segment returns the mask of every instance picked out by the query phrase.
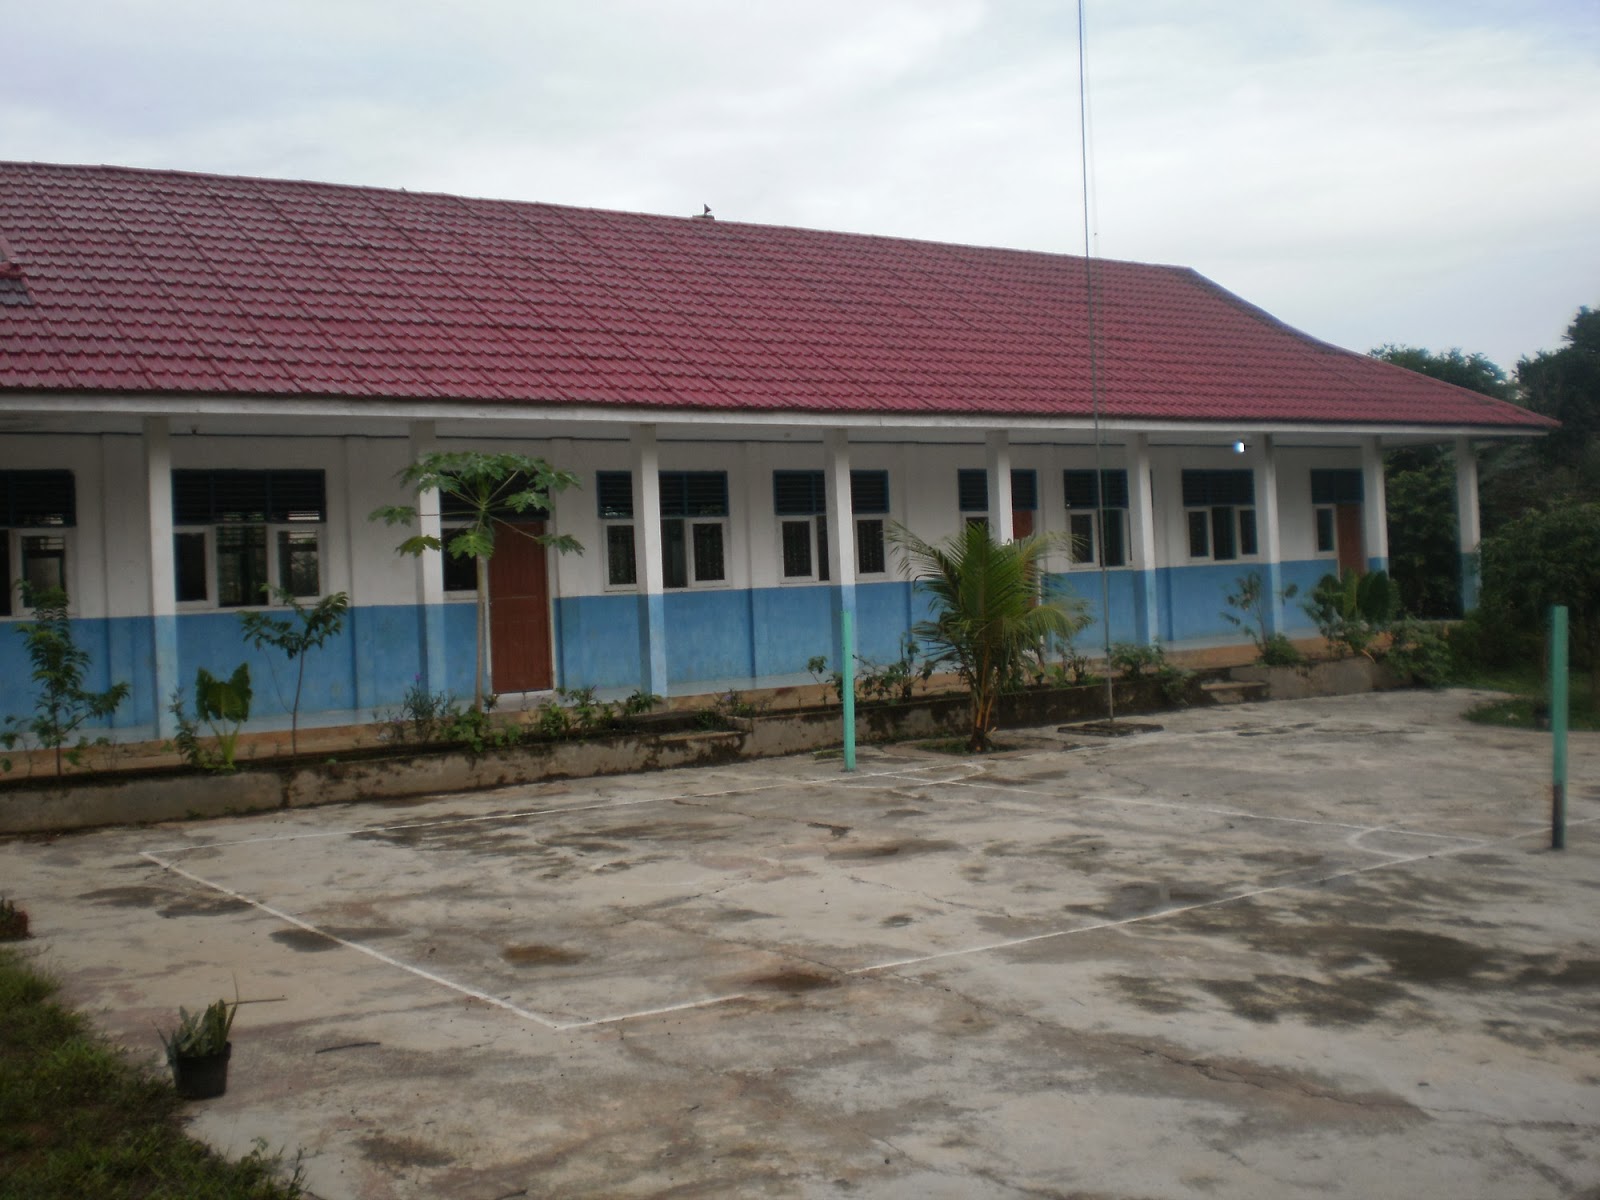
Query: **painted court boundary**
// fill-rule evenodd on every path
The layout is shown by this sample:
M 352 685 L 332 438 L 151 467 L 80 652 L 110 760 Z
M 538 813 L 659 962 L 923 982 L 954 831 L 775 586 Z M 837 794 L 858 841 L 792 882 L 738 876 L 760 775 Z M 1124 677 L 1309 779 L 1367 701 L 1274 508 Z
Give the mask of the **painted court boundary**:
M 625 809 L 654 804 L 701 801 L 786 788 L 831 786 L 858 790 L 871 779 L 1000 792 L 1015 795 L 1054 796 L 1047 790 L 978 782 L 976 777 L 986 772 L 981 764 L 935 764 L 856 774 L 850 781 L 834 775 L 723 789 L 711 792 L 531 809 L 473 817 L 455 817 L 327 831 L 309 831 L 139 851 L 140 857 L 163 869 L 279 920 L 462 996 L 499 1009 L 555 1032 L 576 1031 L 756 998 L 746 991 L 707 997 L 676 1004 L 575 1021 L 559 1021 L 355 941 L 333 934 L 295 915 L 180 866 L 174 859 L 184 854 L 244 845 L 353 836 L 359 834 L 444 826 L 516 821 L 541 816 Z M 844 977 L 859 977 L 1114 928 L 1130 926 L 1282 892 L 1319 886 L 1336 880 L 1525 839 L 1544 832 L 1542 824 L 1498 838 L 1480 838 L 1405 829 L 1401 827 L 1263 815 L 1247 811 L 1142 798 L 1095 795 L 1076 798 L 1081 803 L 1167 808 L 1253 821 L 1295 824 L 1351 831 L 1344 842 L 1357 852 L 1380 856 L 1384 861 L 1246 890 L 1226 896 L 1136 915 L 872 964 L 839 972 Z M 1363 846 L 1360 839 L 1379 833 L 1454 842 L 1422 853 L 1403 855 Z M 962 776 L 931 780 L 920 776 L 961 767 Z M 1572 827 L 1600 821 L 1600 816 L 1568 822 Z M 781 951 L 763 951 L 781 958 Z

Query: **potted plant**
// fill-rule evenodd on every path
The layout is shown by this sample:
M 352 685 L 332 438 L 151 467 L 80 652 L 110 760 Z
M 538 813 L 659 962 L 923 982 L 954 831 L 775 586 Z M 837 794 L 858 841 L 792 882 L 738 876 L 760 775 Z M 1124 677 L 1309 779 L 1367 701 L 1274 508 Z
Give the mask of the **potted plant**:
M 231 1055 L 229 1036 L 237 1005 L 220 999 L 195 1014 L 180 1006 L 178 1027 L 169 1031 L 158 1031 L 163 1041 L 178 1095 L 187 1099 L 203 1099 L 222 1095 L 226 1091 L 228 1062 Z
M 0 895 L 0 942 L 19 941 L 29 937 L 29 916 L 26 910 L 17 907 L 10 898 Z

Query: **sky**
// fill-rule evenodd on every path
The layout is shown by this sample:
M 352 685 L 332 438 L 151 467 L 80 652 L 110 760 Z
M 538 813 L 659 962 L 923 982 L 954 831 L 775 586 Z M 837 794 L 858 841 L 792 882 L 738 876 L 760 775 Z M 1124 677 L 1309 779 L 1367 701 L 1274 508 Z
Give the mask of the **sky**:
M 1086 0 L 1089 151 L 1080 140 L 1078 10 L 1070 0 L 384 0 L 0 0 L 9 53 L 0 80 L 0 159 L 109 164 L 304 179 L 688 216 L 709 204 L 718 219 L 1078 254 L 1095 256 L 1187 265 L 1295 327 L 1358 352 L 1389 343 L 1484 354 L 1509 372 L 1520 357 L 1555 348 L 1580 305 L 1600 308 L 1600 0 Z

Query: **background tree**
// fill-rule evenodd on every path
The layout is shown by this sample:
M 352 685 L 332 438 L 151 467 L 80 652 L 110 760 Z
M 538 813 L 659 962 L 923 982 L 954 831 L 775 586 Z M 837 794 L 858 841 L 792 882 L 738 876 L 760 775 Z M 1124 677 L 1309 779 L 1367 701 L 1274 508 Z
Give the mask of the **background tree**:
M 1560 350 L 1543 352 L 1518 362 L 1517 378 L 1525 406 L 1534 411 L 1561 421 L 1563 426 L 1536 444 L 1535 450 L 1548 469 L 1542 495 L 1563 494 L 1584 502 L 1600 498 L 1600 402 L 1600 313 L 1583 306 L 1569 325 L 1563 339 L 1567 344 Z
M 1087 624 L 1087 604 L 1077 597 L 1056 597 L 1040 603 L 1044 555 L 1063 539 L 1042 534 L 1005 543 L 996 542 L 986 525 L 974 522 L 939 544 L 930 544 L 899 525 L 890 533 L 916 586 L 934 599 L 935 616 L 914 626 L 912 634 L 936 663 L 952 663 L 970 696 L 969 750 L 976 753 L 988 749 L 998 698 L 1010 681 L 1021 679 L 1027 665 L 1041 661 L 1050 638 L 1068 641 Z
M 1534 510 L 1510 522 L 1482 543 L 1482 610 L 1489 619 L 1488 626 L 1523 632 L 1543 630 L 1550 605 L 1567 605 L 1574 662 L 1589 669 L 1592 687 L 1600 687 L 1600 502 L 1564 503 L 1543 511 Z
M 1454 458 L 1449 447 L 1427 446 L 1390 451 L 1385 457 L 1385 479 L 1391 575 L 1406 611 L 1419 617 L 1444 618 L 1460 615 L 1460 565 L 1458 548 Z M 1369 352 L 1373 357 L 1498 399 L 1513 400 L 1516 393 L 1502 369 L 1480 353 L 1465 354 L 1458 348 L 1440 354 L 1414 347 L 1389 344 Z
M 529 522 L 539 519 L 552 507 L 552 495 L 578 484 L 576 474 L 553 467 L 541 458 L 509 453 L 429 452 L 402 470 L 397 478 L 420 497 L 430 491 L 455 500 L 463 515 L 451 519 L 462 522 L 446 545 L 432 535 L 413 535 L 396 547 L 399 553 L 418 556 L 430 550 L 441 550 L 456 558 L 470 558 L 476 561 L 477 599 L 476 646 L 473 711 L 483 712 L 486 645 L 489 615 L 488 563 L 495 552 L 498 534 L 504 530 L 565 552 L 583 550 L 571 535 L 526 534 L 513 518 Z M 410 525 L 418 518 L 416 505 L 388 505 L 374 511 L 369 518 L 391 525 Z

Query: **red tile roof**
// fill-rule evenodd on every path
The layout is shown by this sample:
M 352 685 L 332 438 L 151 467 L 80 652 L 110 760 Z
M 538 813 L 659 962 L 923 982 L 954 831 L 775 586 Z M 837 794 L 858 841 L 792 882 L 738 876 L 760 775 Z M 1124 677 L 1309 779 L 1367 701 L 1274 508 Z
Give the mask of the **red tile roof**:
M 642 409 L 1078 417 L 1091 413 L 1085 260 L 1075 257 L 888 238 L 307 183 L 101 167 L 0 163 L 0 389 L 618 405 Z M 1544 417 L 1306 337 L 1186 268 L 1094 260 L 1097 373 L 1106 416 L 1157 420 L 1543 428 Z

